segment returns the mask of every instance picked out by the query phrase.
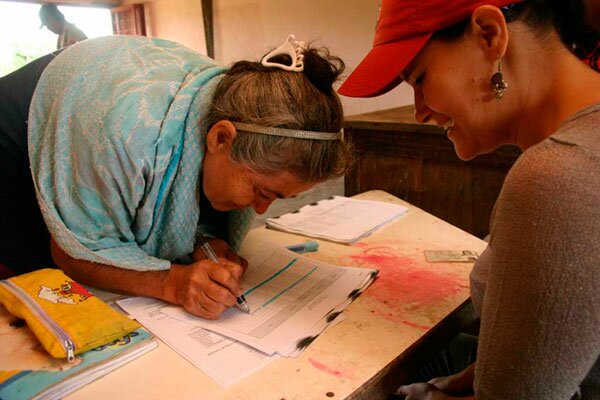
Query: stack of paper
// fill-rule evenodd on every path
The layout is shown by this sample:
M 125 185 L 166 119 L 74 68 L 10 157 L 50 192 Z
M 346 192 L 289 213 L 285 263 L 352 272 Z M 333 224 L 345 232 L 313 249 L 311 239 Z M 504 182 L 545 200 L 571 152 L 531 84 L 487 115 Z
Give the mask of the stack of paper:
M 218 321 L 210 321 L 195 317 L 179 307 L 172 306 L 164 309 L 164 313 L 182 321 L 190 322 L 253 347 L 267 354 L 277 354 L 285 356 L 292 356 L 302 349 L 305 343 L 317 335 L 369 285 L 377 274 L 376 270 L 352 267 L 339 267 L 301 256 L 286 249 L 266 244 L 249 261 L 250 267 L 244 278 L 244 294 L 252 314 L 243 313 L 233 307 L 225 312 Z
M 372 233 L 376 230 L 407 212 L 407 208 L 400 205 L 376 201 L 360 200 L 336 196 L 303 207 L 297 211 L 277 217 L 266 219 L 267 227 L 287 232 L 348 244 L 352 244 Z
M 118 301 L 119 305 L 170 346 L 221 384 L 228 385 L 260 368 L 279 356 L 296 357 L 327 327 L 340 318 L 342 311 L 376 278 L 377 270 L 362 268 L 335 266 L 304 257 L 273 244 L 265 243 L 249 259 L 249 266 L 244 278 L 244 294 L 251 311 L 250 315 L 234 308 L 225 312 L 218 321 L 207 321 L 187 313 L 184 309 L 151 299 L 137 298 Z
M 270 356 L 258 351 L 253 348 L 202 328 L 192 323 L 187 323 L 171 317 L 162 312 L 169 304 L 159 300 L 141 297 L 118 300 L 119 305 L 133 316 L 149 330 L 180 355 L 220 384 L 227 387 L 278 358 L 278 356 Z

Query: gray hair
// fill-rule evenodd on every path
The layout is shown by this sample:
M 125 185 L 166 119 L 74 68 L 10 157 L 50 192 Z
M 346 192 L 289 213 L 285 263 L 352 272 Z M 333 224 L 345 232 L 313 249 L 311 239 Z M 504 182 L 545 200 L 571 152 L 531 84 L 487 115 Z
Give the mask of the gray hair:
M 217 86 L 208 118 L 209 127 L 222 120 L 247 123 L 261 126 L 327 132 L 337 132 L 343 127 L 343 112 L 341 103 L 332 86 L 345 67 L 342 60 L 329 54 L 326 49 L 308 48 L 304 54 L 304 72 L 290 72 L 275 68 L 262 66 L 259 62 L 242 61 L 235 63 Z M 232 161 L 246 164 L 263 174 L 284 170 L 290 172 L 305 182 L 317 182 L 344 175 L 352 161 L 351 148 L 345 141 L 315 140 L 281 137 L 238 131 L 231 153 Z

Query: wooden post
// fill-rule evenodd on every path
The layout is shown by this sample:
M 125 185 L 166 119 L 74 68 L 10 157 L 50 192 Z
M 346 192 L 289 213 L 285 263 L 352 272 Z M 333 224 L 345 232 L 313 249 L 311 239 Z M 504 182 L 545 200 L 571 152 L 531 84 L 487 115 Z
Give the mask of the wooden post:
M 202 0 L 202 9 L 204 26 L 205 38 L 207 53 L 209 57 L 214 59 L 215 55 L 214 46 L 213 16 L 213 0 Z

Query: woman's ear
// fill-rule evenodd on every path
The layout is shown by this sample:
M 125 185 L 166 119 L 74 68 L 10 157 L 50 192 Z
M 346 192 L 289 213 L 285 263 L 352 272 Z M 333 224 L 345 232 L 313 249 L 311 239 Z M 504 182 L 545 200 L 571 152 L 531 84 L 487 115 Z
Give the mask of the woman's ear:
M 237 132 L 233 124 L 227 120 L 221 120 L 212 126 L 209 131 L 206 138 L 206 148 L 208 153 L 229 153 L 233 145 Z
M 491 60 L 498 60 L 505 56 L 508 43 L 508 30 L 505 18 L 501 11 L 497 7 L 489 5 L 485 5 L 477 8 L 473 13 L 471 19 L 471 33 L 475 38 L 485 53 L 489 56 Z

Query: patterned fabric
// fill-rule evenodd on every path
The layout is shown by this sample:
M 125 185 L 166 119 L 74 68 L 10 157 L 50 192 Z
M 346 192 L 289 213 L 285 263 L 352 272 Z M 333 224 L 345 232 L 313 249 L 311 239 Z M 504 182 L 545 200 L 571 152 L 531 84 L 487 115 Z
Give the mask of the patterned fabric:
M 144 270 L 168 269 L 171 261 L 181 258 L 193 251 L 195 233 L 199 218 L 200 175 L 204 150 L 205 120 L 215 88 L 225 71 L 211 60 L 173 42 L 141 37 L 114 36 L 84 41 L 65 50 L 45 69 L 34 94 L 29 115 L 29 157 L 39 205 L 51 235 L 61 248 L 72 257 L 129 269 Z M 252 210 L 245 210 L 231 218 L 230 242 L 236 250 L 248 230 L 253 215 Z

